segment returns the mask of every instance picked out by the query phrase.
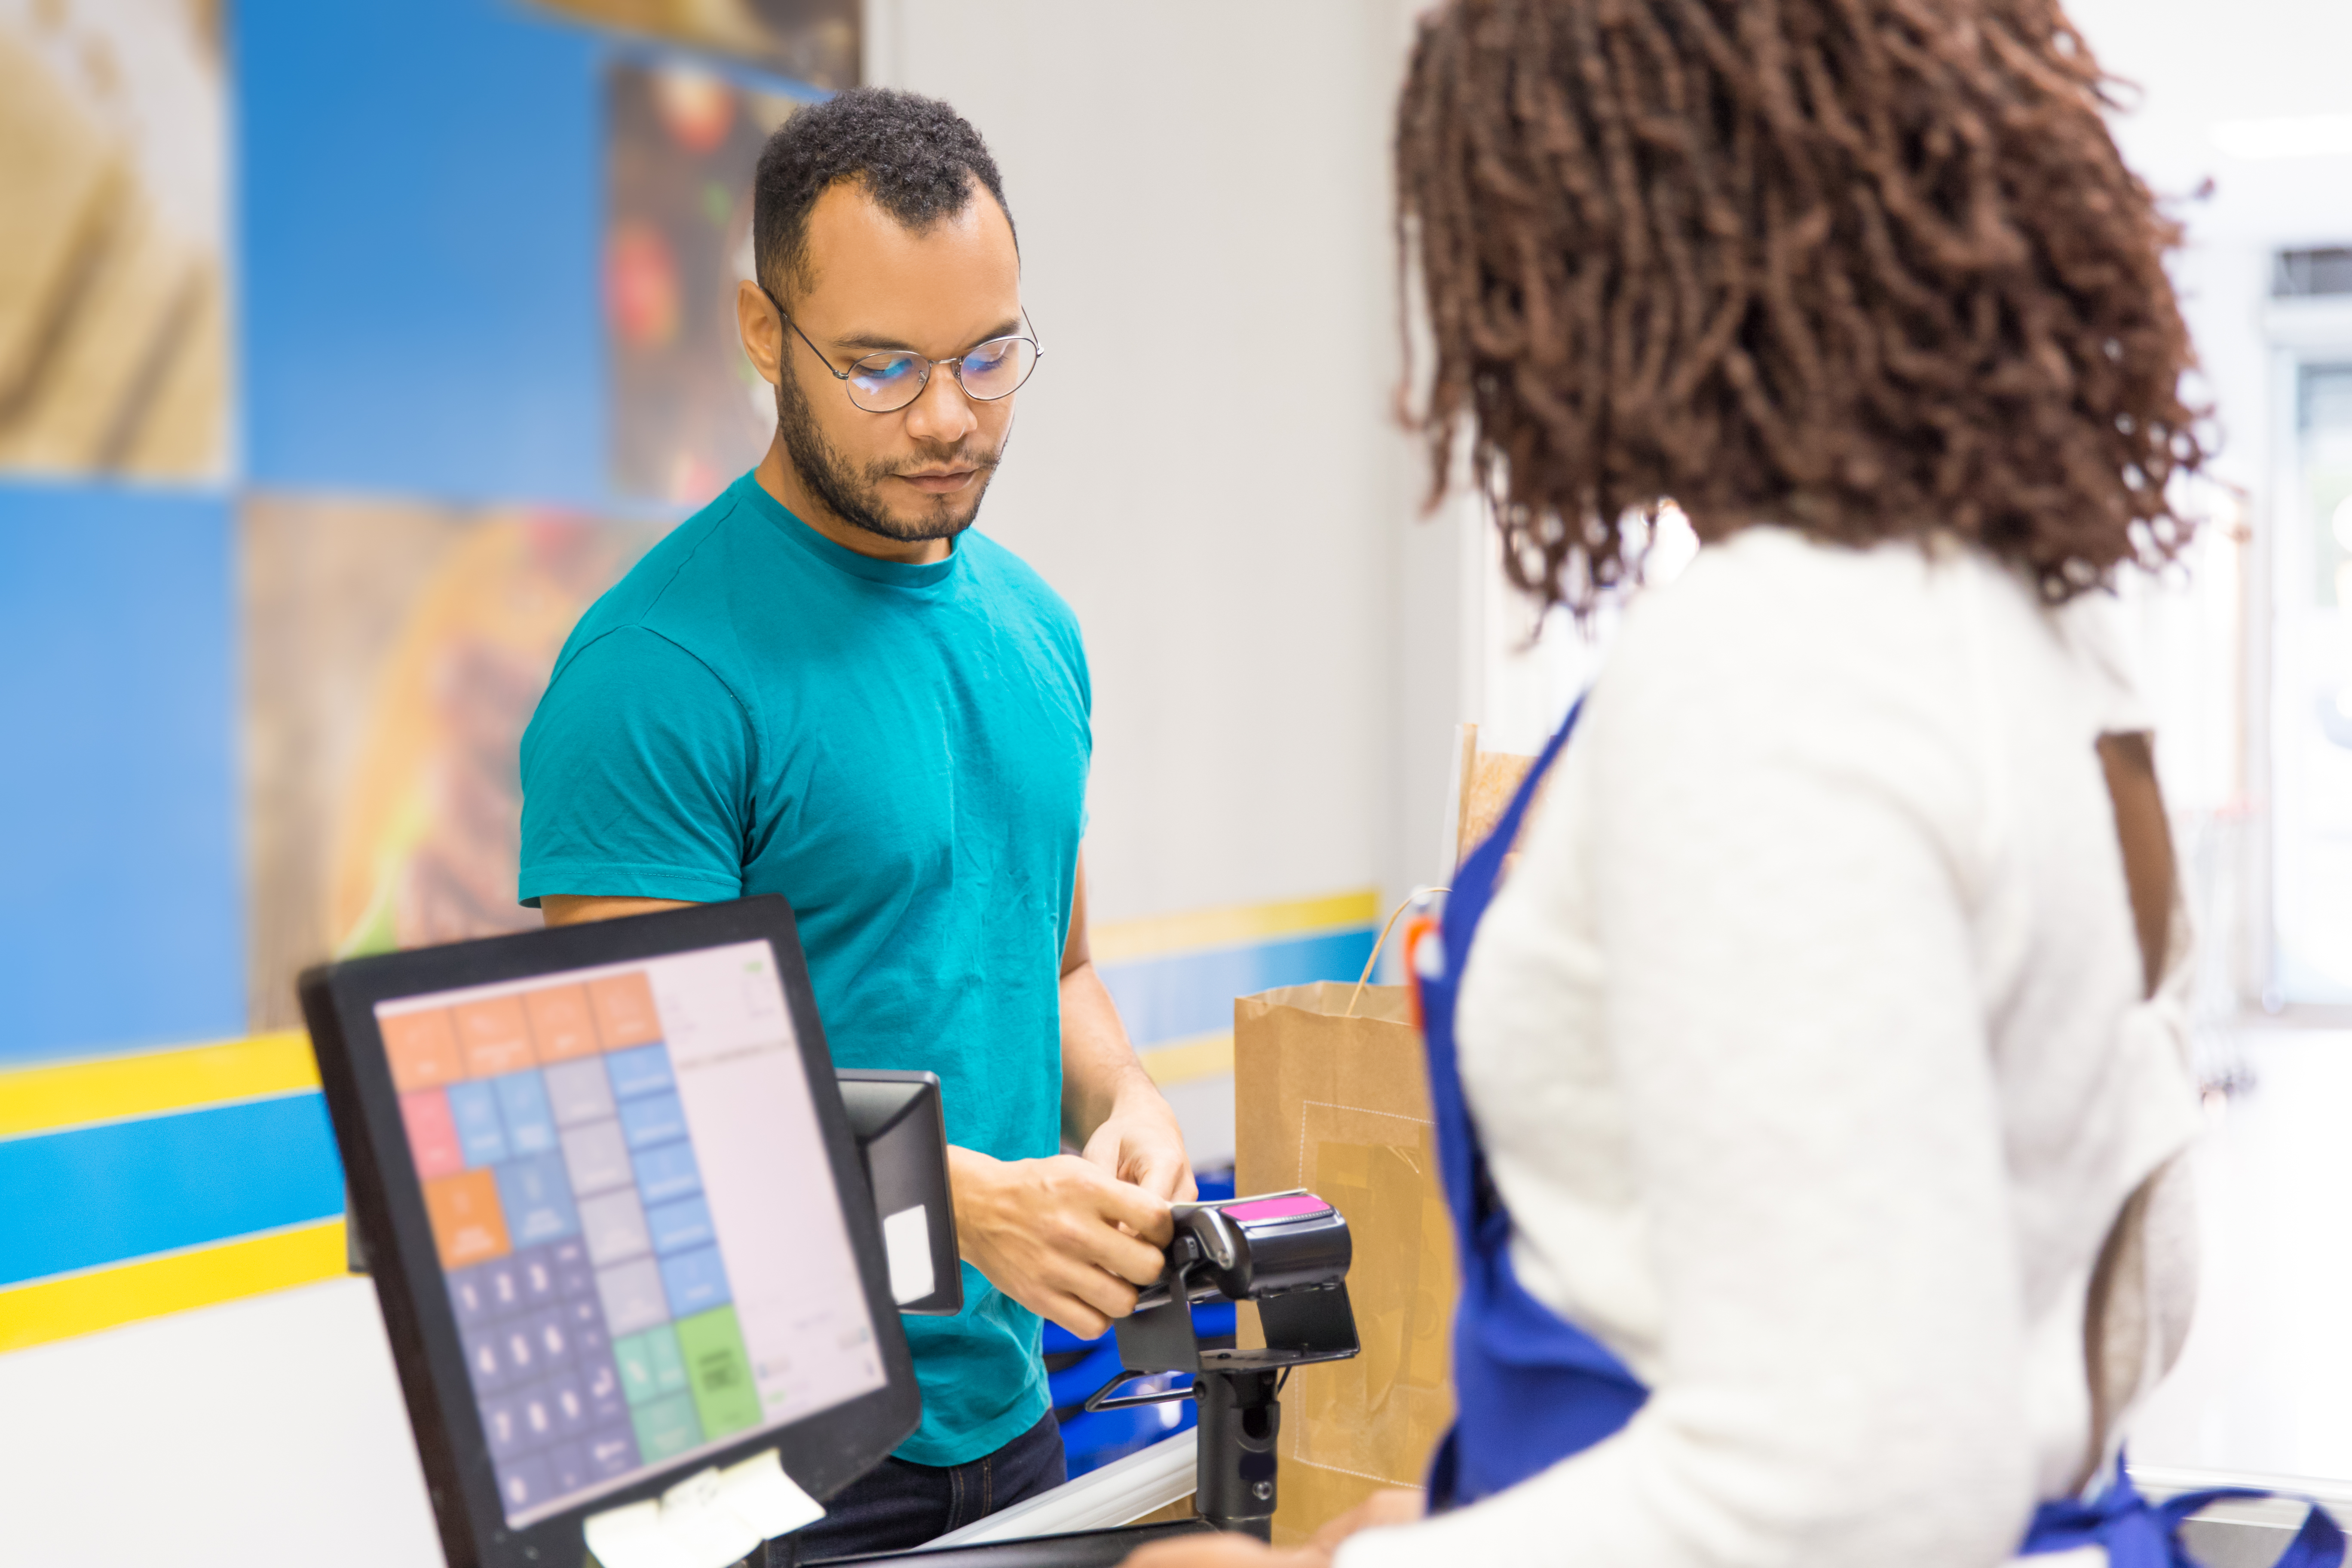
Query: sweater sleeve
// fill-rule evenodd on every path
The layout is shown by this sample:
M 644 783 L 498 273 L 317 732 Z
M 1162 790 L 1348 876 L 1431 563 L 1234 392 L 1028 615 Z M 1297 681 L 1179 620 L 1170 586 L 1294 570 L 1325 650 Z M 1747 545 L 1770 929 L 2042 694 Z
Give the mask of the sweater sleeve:
M 1979 1568 L 2010 1560 L 2031 1509 L 2021 1314 L 1995 1087 L 1977 983 L 1954 810 L 1953 685 L 1938 691 L 1899 658 L 1856 658 L 1853 629 L 1807 629 L 1803 605 L 1711 603 L 1705 589 L 1626 630 L 1573 746 L 1590 746 L 1590 872 L 1606 983 L 1602 1012 L 1663 1309 L 1652 1398 L 1619 1435 L 1496 1498 L 1422 1523 L 1356 1536 L 1339 1552 L 1340 1568 L 1463 1562 L 1629 1568 Z M 1540 823 L 1516 877 L 1555 878 L 1576 842 L 1557 811 Z M 1530 898 L 1538 942 L 1567 939 L 1556 901 Z

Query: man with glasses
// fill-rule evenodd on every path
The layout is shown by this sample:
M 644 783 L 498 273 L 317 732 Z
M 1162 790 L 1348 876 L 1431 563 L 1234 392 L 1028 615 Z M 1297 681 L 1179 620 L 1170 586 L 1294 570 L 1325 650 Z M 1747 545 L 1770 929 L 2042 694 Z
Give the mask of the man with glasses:
M 1081 836 L 1091 740 L 1087 668 L 1075 616 L 1034 571 L 971 526 L 1009 439 L 1015 394 L 1040 359 L 1021 300 L 1019 256 L 996 165 L 974 130 L 943 103 L 904 93 L 857 89 L 801 111 L 772 136 L 760 162 L 753 226 L 757 280 L 740 285 L 738 320 L 749 361 L 776 390 L 777 434 L 760 466 L 670 534 L 582 618 L 524 739 L 521 896 L 554 924 L 776 891 L 793 906 L 835 1062 L 846 1067 L 930 1069 L 942 1080 L 967 1305 L 957 1317 L 906 1319 L 924 1394 L 923 1424 L 893 1460 L 834 1501 L 828 1520 L 803 1534 L 803 1556 L 905 1549 L 1058 1482 L 1064 1464 L 1037 1348 L 1041 1314 L 1090 1338 L 1158 1275 L 1171 1204 L 1194 1190 L 1174 1116 L 1140 1068 L 1088 955 Z

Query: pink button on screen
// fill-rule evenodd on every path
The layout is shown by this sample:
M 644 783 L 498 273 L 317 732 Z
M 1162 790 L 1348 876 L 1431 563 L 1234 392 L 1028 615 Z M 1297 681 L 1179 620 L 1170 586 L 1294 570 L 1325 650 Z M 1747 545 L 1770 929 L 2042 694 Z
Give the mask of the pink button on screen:
M 1328 1212 L 1330 1205 L 1313 1194 L 1300 1194 L 1223 1205 L 1222 1212 L 1232 1219 L 1242 1221 L 1265 1220 Z
M 437 1088 L 400 1096 L 403 1118 L 419 1177 L 426 1180 L 459 1173 L 466 1169 L 460 1142 L 445 1090 Z

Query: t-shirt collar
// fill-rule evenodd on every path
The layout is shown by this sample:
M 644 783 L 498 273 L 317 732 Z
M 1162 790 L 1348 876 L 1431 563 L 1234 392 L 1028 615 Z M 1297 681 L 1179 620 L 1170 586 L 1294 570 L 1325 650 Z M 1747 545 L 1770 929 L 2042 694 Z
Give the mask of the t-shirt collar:
M 842 572 L 882 585 L 911 589 L 936 585 L 956 572 L 962 554 L 951 539 L 948 557 L 936 563 L 910 563 L 878 559 L 853 551 L 812 528 L 760 485 L 755 470 L 747 472 L 731 486 L 740 500 L 772 522 L 788 540 L 818 560 Z

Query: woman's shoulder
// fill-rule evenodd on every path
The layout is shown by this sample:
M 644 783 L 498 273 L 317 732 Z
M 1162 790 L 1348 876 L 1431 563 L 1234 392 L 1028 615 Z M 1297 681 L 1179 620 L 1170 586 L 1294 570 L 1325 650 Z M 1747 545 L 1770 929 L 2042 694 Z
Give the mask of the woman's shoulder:
M 2078 626 L 2084 617 L 2045 607 L 2026 579 L 1986 552 L 1947 536 L 1893 540 L 1859 547 L 1813 539 L 1788 527 L 1759 523 L 1704 548 L 1675 582 L 1640 594 L 1629 608 L 1612 667 L 1658 664 L 1709 669 L 1734 685 L 1802 679 L 1810 688 L 1881 690 L 1890 680 L 1916 679 L 1933 684 L 1956 678 L 1991 644 L 2039 648 L 2060 659 L 2080 658 L 2085 648 Z

